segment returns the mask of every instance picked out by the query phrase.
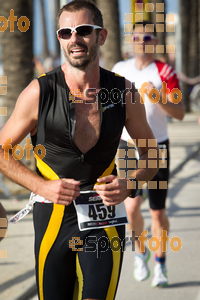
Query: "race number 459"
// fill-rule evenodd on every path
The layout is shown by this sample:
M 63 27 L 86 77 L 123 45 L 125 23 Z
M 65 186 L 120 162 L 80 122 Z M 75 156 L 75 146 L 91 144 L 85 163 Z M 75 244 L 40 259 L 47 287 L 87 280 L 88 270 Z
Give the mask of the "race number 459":
M 116 216 L 115 211 L 115 206 L 104 207 L 106 206 L 103 204 L 97 204 L 95 205 L 89 205 L 89 207 L 88 216 L 94 220 L 94 221 L 98 219 L 99 218 L 101 220 L 105 220 L 107 218 L 114 218 Z

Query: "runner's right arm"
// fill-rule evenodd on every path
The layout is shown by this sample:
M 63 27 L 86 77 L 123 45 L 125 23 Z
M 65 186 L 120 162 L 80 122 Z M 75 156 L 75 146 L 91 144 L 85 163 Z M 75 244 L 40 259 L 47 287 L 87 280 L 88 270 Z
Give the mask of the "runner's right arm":
M 53 202 L 61 204 L 68 205 L 79 195 L 79 188 L 80 182 L 73 179 L 66 179 L 51 181 L 47 181 L 30 170 L 19 161 L 14 159 L 11 152 L 9 155 L 9 159 L 5 159 L 4 155 L 6 151 L 6 145 L 10 144 L 12 148 L 19 143 L 30 133 L 31 135 L 35 134 L 37 127 L 37 120 L 40 90 L 38 81 L 34 80 L 29 85 L 20 95 L 17 101 L 14 111 L 0 133 L 0 143 L 1 147 L 0 152 L 0 172 L 16 183 Z M 8 143 L 9 139 L 11 143 Z

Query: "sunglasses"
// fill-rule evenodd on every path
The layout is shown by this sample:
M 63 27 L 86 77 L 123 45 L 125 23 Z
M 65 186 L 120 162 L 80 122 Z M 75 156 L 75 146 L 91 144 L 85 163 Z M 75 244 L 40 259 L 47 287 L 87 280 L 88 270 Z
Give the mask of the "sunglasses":
M 151 40 L 156 39 L 158 39 L 153 35 L 143 35 L 143 42 L 153 41 Z M 133 35 L 133 40 L 136 42 L 141 42 L 141 35 L 139 36 L 135 35 L 134 37 Z
M 59 29 L 56 32 L 58 36 L 62 39 L 70 39 L 73 32 L 76 32 L 79 36 L 84 37 L 91 34 L 95 29 L 102 29 L 102 27 L 96 25 L 86 24 L 82 24 L 84 25 L 79 25 L 75 27 L 67 27 Z

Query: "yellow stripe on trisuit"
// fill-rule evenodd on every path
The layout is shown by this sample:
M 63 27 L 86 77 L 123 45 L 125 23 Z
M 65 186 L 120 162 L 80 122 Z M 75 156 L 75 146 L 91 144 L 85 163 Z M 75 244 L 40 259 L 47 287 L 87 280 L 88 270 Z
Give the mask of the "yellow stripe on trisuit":
M 39 78 L 47 75 L 46 74 L 45 72 L 44 74 L 43 74 L 37 77 Z
M 115 76 L 122 77 L 124 76 L 122 76 L 117 73 L 115 73 Z
M 111 175 L 115 165 L 115 157 L 109 166 L 103 173 L 101 176 L 98 177 L 101 178 L 105 176 Z M 95 185 L 99 184 L 103 184 L 105 183 L 100 183 L 96 182 Z
M 44 235 L 40 246 L 38 262 L 38 266 L 39 290 L 40 300 L 44 300 L 43 288 L 43 284 L 44 268 L 47 256 L 51 248 L 52 247 L 59 232 L 63 217 L 64 213 L 65 206 L 63 205 L 53 203 L 53 210 L 46 231 Z M 37 168 L 38 168 L 40 172 L 46 180 L 58 180 L 59 178 L 57 174 L 44 162 L 36 155 L 37 163 Z
M 113 251 L 113 248 L 112 251 L 113 261 L 113 265 L 110 282 L 106 298 L 106 300 L 114 299 L 114 296 L 115 294 L 118 281 L 120 266 L 121 252 L 121 248 L 117 251 Z M 117 233 L 116 227 L 108 227 L 104 228 L 109 239 L 110 242 L 113 239 L 111 238 L 118 237 L 119 239 L 118 231 Z
M 75 284 L 73 299 L 74 300 L 82 300 L 83 284 L 84 280 L 83 279 L 83 275 L 79 260 L 78 253 L 76 255 L 76 270 L 77 278 Z

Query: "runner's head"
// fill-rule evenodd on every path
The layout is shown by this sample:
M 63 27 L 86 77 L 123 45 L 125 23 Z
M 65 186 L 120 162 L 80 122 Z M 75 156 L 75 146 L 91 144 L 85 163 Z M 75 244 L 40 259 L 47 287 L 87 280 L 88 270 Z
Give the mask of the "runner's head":
M 107 30 L 103 27 L 103 23 L 102 14 L 94 4 L 94 3 L 88 0 L 75 0 L 63 6 L 58 15 L 58 24 L 59 28 L 57 31 L 57 36 L 66 59 L 66 63 L 71 65 L 71 67 L 80 69 L 85 71 L 94 66 L 99 66 L 99 47 L 103 45 L 106 39 L 107 34 Z

